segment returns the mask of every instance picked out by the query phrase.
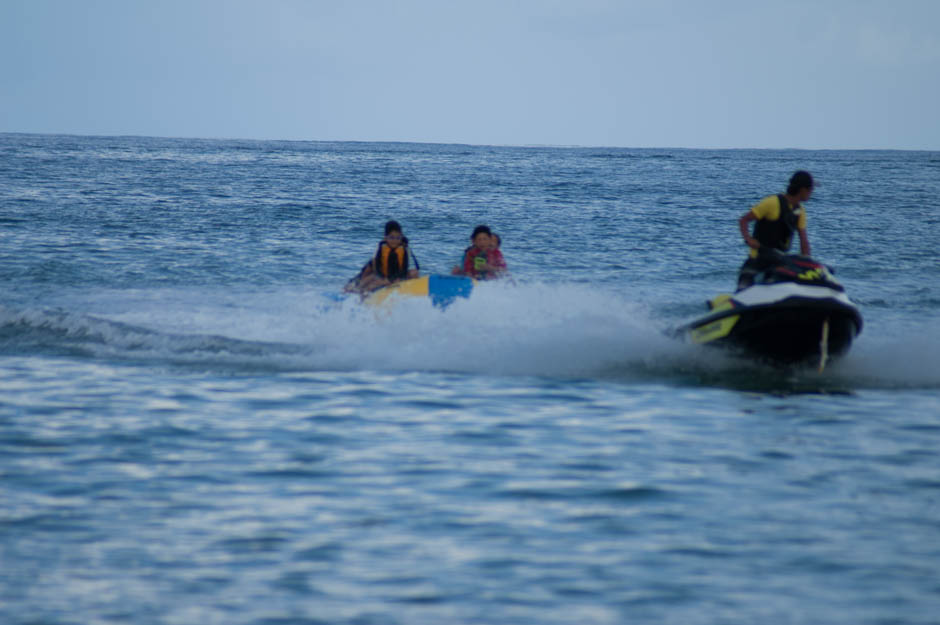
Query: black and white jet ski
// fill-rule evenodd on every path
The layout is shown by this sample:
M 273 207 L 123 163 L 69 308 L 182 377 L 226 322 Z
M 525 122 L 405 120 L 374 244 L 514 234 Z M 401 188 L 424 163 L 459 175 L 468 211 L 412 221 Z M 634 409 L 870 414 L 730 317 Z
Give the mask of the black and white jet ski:
M 862 328 L 862 317 L 830 270 L 824 265 L 804 256 L 780 255 L 774 264 L 756 276 L 753 284 L 731 295 L 722 294 L 709 301 L 710 313 L 680 328 L 680 332 L 697 344 L 725 346 L 776 364 L 816 364 L 821 371 L 829 358 L 845 354 Z

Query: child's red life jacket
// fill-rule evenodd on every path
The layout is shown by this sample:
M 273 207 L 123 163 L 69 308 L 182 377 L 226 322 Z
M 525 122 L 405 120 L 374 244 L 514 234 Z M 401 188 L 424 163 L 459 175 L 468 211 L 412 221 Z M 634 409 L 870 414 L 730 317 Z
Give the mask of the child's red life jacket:
M 487 260 L 486 250 L 472 246 L 466 249 L 464 253 L 463 270 L 466 275 L 476 279 L 485 279 L 488 272 L 476 268 L 476 261 L 478 258 L 484 262 Z

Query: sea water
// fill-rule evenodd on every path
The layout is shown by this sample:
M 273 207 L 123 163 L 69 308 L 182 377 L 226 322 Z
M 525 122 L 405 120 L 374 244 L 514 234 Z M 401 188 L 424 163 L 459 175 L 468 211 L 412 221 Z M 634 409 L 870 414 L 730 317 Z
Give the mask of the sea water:
M 7 135 L 0 144 L 0 623 L 55 624 L 737 623 L 938 623 L 940 608 L 940 152 L 566 148 L 367 143 L 271 142 Z M 705 300 L 732 287 L 745 254 L 736 219 L 764 195 L 781 192 L 795 169 L 811 170 L 819 185 L 807 207 L 813 255 L 833 267 L 866 320 L 850 354 L 824 370 L 778 370 L 672 339 L 668 330 L 705 312 Z M 375 250 L 386 219 L 400 221 L 424 272 L 446 273 L 458 261 L 474 226 L 484 222 L 500 234 L 513 280 L 483 284 L 444 311 L 416 299 L 378 312 L 336 295 Z

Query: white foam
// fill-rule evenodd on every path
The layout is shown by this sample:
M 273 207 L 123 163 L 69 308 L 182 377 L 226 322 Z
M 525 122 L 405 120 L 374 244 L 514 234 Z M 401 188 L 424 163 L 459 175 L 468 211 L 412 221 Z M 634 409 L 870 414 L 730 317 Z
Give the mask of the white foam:
M 851 352 L 839 363 L 838 373 L 867 385 L 897 387 L 940 388 L 940 326 L 935 321 L 914 329 L 907 327 L 902 330 L 890 327 L 874 327 L 870 324 L 856 341 Z
M 90 301 L 68 303 L 69 309 L 87 308 L 89 313 L 129 327 L 154 331 L 152 337 L 135 336 L 134 342 L 148 341 L 153 351 L 178 352 L 177 344 L 195 350 L 194 338 L 216 337 L 268 345 L 271 360 L 284 360 L 286 346 L 294 365 L 302 353 L 308 367 L 316 369 L 440 370 L 493 374 L 590 375 L 628 362 L 644 363 L 656 355 L 676 348 L 651 319 L 647 308 L 619 293 L 600 291 L 584 285 L 513 284 L 480 284 L 469 299 L 459 299 L 445 310 L 433 307 L 427 298 L 407 298 L 381 309 L 368 308 L 352 298 L 339 302 L 317 290 L 240 293 L 182 289 L 99 292 Z M 128 342 L 113 336 L 105 340 L 117 346 Z
M 482 374 L 599 377 L 710 378 L 728 371 L 737 375 L 749 365 L 705 347 L 685 344 L 665 335 L 669 322 L 658 319 L 648 301 L 631 299 L 628 292 L 598 289 L 584 284 L 528 284 L 486 283 L 478 285 L 469 299 L 459 299 L 445 310 L 433 307 L 427 298 L 405 298 L 386 308 L 374 309 L 361 305 L 355 297 L 339 301 L 318 289 L 279 289 L 238 293 L 229 288 L 102 291 L 67 295 L 61 307 L 69 313 L 19 313 L 19 320 L 32 326 L 53 328 L 59 341 L 77 342 L 103 356 L 166 359 L 280 369 L 331 370 L 448 371 Z M 849 387 L 940 387 L 940 328 L 935 324 L 919 328 L 888 328 L 866 321 L 866 328 L 849 355 L 825 372 Z

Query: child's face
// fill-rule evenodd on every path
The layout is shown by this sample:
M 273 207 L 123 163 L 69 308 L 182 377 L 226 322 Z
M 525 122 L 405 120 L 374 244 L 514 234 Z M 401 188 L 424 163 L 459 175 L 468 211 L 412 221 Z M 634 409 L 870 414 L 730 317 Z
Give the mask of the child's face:
M 385 240 L 388 245 L 392 248 L 396 248 L 400 246 L 402 242 L 402 233 L 394 231 L 385 236 Z
M 498 238 L 495 235 L 490 237 L 490 248 L 493 249 L 498 249 L 500 246 L 500 242 Z
M 473 245 L 480 249 L 488 249 L 490 246 L 491 236 L 483 232 L 479 232 L 473 239 Z

